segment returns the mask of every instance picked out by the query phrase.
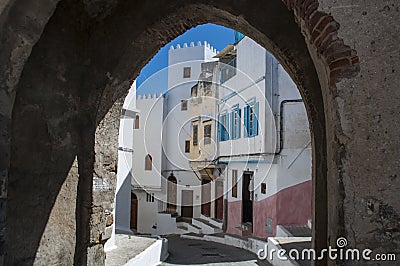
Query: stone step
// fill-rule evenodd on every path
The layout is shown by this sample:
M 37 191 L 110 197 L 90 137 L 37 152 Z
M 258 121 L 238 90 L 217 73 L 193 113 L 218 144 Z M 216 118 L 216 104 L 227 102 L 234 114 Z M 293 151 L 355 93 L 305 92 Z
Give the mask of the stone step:
M 200 218 L 205 220 L 211 224 L 217 227 L 218 228 L 222 229 L 223 227 L 223 222 L 217 219 L 213 218 L 210 217 L 203 214 L 201 214 Z
M 311 237 L 312 235 L 311 229 L 307 226 L 306 225 L 302 226 L 286 226 L 278 225 L 277 228 L 277 236 L 288 237 Z
M 192 224 L 196 226 L 201 228 L 201 232 L 204 234 L 212 234 L 222 232 L 222 229 L 221 229 L 214 225 L 210 223 L 206 220 L 201 218 L 193 218 L 192 220 Z
M 188 231 L 188 227 L 183 225 L 179 226 L 176 227 L 182 230 Z

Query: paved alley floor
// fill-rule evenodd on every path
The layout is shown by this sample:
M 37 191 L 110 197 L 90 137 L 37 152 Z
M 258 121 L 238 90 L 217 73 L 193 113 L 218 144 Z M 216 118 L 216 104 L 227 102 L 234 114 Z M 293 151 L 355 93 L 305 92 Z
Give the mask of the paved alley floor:
M 169 236 L 168 239 L 169 256 L 166 262 L 165 262 L 160 265 L 198 265 L 207 264 L 207 266 L 212 265 L 233 265 L 237 266 L 246 265 L 272 265 L 265 261 L 258 261 L 256 255 L 245 250 L 222 244 L 206 241 L 186 239 L 182 239 L 178 236 Z
M 116 244 L 119 247 L 110 251 L 106 252 L 106 256 L 105 265 L 108 266 L 117 266 L 124 265 L 130 260 L 141 254 L 145 250 L 157 241 L 153 238 L 126 235 L 120 234 L 116 234 Z

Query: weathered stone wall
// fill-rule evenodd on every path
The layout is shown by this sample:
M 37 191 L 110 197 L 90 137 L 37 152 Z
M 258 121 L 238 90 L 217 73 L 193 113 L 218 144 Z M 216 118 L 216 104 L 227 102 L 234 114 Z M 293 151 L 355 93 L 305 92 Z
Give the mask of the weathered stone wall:
M 337 236 L 345 236 L 353 247 L 368 247 L 377 252 L 381 251 L 399 253 L 399 157 L 399 67 L 399 6 L 395 0 L 375 1 L 320 0 L 316 0 L 224 1 L 128 1 L 106 0 L 91 1 L 69 0 L 39 0 L 35 1 L 9 0 L 0 6 L 0 127 L 0 162 L 1 184 L 0 213 L 0 255 L 7 251 L 7 264 L 41 264 L 58 261 L 62 264 L 101 264 L 104 257 L 102 246 L 106 221 L 106 210 L 111 209 L 112 189 L 104 194 L 93 191 L 93 176 L 98 176 L 112 185 L 115 180 L 117 119 L 120 106 L 113 104 L 127 92 L 133 79 L 158 49 L 188 29 L 199 24 L 210 22 L 234 28 L 244 33 L 272 52 L 281 62 L 298 86 L 304 99 L 310 121 L 313 148 L 314 244 L 319 248 L 335 243 Z M 57 222 L 66 215 L 65 207 L 76 213 L 57 226 Z M 69 256 L 61 256 L 59 246 L 66 240 Z M 78 172 L 72 168 L 78 159 Z M 70 221 L 76 216 L 75 229 Z M 7 221 L 4 210 L 7 201 Z M 1 239 L 5 234 L 7 243 Z
M 0 265 L 3 260 L 3 256 L 5 247 L 6 204 L 8 179 L 10 160 L 11 117 L 15 96 L 17 84 L 24 66 L 30 54 L 32 47 L 39 39 L 48 20 L 52 14 L 58 2 L 57 0 L 47 0 L 31 2 L 26 1 L 20 5 L 15 5 L 16 0 L 5 0 L 0 3 L 0 85 L 0 149 L 1 153 L 0 160 Z
M 400 156 L 399 144 L 400 134 L 400 91 L 398 87 L 400 83 L 400 46 L 400 3 L 396 1 L 336 1 L 334 6 L 330 1 L 323 0 L 321 4 L 320 10 L 331 14 L 340 25 L 339 36 L 358 53 L 360 64 L 360 73 L 354 78 L 341 80 L 325 95 L 332 111 L 337 113 L 337 120 L 333 121 L 332 134 L 336 144 L 332 146 L 330 152 L 335 162 L 330 162 L 329 169 L 336 178 L 330 178 L 330 184 L 339 183 L 340 187 L 339 193 L 343 196 L 343 201 L 336 206 L 341 209 L 341 221 L 344 236 L 349 240 L 349 246 L 372 249 L 376 252 L 400 254 L 400 207 L 399 200 L 400 182 L 399 178 L 400 168 L 399 160 Z
M 99 124 L 96 131 L 95 142 L 95 158 L 93 178 L 94 179 L 93 196 L 93 200 L 90 224 L 90 238 L 87 262 L 88 265 L 100 265 L 104 262 L 105 256 L 103 248 L 104 244 L 111 237 L 113 218 L 114 200 L 117 177 L 118 141 L 118 137 L 121 112 L 123 104 L 123 98 L 116 101 L 110 110 Z
M 55 265 L 62 261 L 67 265 L 73 265 L 73 261 L 75 250 L 75 242 L 76 244 L 75 234 L 71 234 L 76 231 L 76 215 L 75 211 L 76 201 L 76 197 L 70 197 L 70 195 L 77 195 L 78 173 L 78 162 L 76 157 L 65 180 L 61 187 L 52 210 L 40 241 L 39 246 L 35 260 L 33 265 Z M 61 239 L 55 243 L 54 238 Z

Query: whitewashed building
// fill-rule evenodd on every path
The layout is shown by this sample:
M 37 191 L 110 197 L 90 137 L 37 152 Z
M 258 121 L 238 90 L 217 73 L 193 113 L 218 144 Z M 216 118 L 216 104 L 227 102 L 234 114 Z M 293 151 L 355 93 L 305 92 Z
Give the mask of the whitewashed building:
M 245 37 L 233 45 L 229 45 L 216 56 L 220 59 L 220 77 L 218 114 L 219 118 L 218 143 L 218 159 L 215 163 L 225 165 L 224 178 L 225 198 L 227 202 L 225 219 L 227 232 L 235 235 L 263 237 L 274 236 L 278 225 L 307 225 L 311 217 L 311 153 L 310 136 L 306 111 L 297 87 L 276 59 L 262 47 L 249 38 Z
M 198 42 L 171 47 L 168 54 L 168 91 L 161 95 L 145 95 L 137 96 L 136 102 L 137 110 L 134 123 L 133 136 L 135 145 L 134 150 L 134 159 L 132 165 L 131 221 L 130 225 L 132 230 L 141 233 L 162 234 L 186 232 L 188 228 L 176 221 L 176 217 L 195 218 L 200 217 L 201 201 L 201 184 L 198 176 L 189 164 L 190 152 L 189 145 L 190 141 L 191 119 L 189 110 L 191 89 L 197 82 L 201 71 L 201 63 L 215 61 L 216 49 L 205 42 Z
M 116 195 L 117 204 L 125 199 L 116 209 L 116 229 L 125 232 L 131 230 L 138 233 L 165 234 L 194 232 L 199 233 L 215 233 L 224 230 L 228 233 L 244 236 L 266 237 L 275 236 L 278 226 L 305 225 L 311 220 L 311 154 L 310 135 L 305 108 L 295 84 L 274 57 L 251 39 L 242 37 L 219 53 L 207 43 L 200 43 L 171 47 L 168 54 L 168 91 L 160 95 L 136 95 L 136 89 L 132 88 L 128 97 L 129 101 L 121 121 L 120 152 L 119 162 L 125 166 L 117 172 L 122 193 Z

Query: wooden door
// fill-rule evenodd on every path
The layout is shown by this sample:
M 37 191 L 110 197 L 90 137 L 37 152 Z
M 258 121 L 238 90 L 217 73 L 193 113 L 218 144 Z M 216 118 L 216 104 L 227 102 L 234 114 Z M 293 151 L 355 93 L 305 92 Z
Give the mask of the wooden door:
M 215 207 L 215 217 L 216 219 L 223 220 L 223 182 L 217 181 L 215 183 L 216 187 L 215 194 L 216 194 Z
M 252 174 L 248 173 L 244 173 L 243 175 L 242 192 L 242 222 L 245 223 L 247 222 L 252 223 L 253 221 L 253 203 L 252 194 L 250 190 L 250 189 Z
M 181 215 L 182 217 L 186 217 L 193 218 L 193 191 L 191 190 L 182 190 L 182 198 Z
M 137 196 L 133 193 L 131 193 L 131 211 L 130 222 L 130 226 L 131 230 L 136 231 L 137 229 L 138 211 L 138 201 Z
M 172 174 L 168 177 L 167 192 L 167 213 L 171 213 L 172 214 L 176 213 L 177 192 L 177 179 Z
M 211 212 L 211 184 L 209 179 L 203 178 L 202 180 L 201 195 L 201 199 L 202 203 L 201 208 L 201 212 L 203 215 L 210 216 Z

